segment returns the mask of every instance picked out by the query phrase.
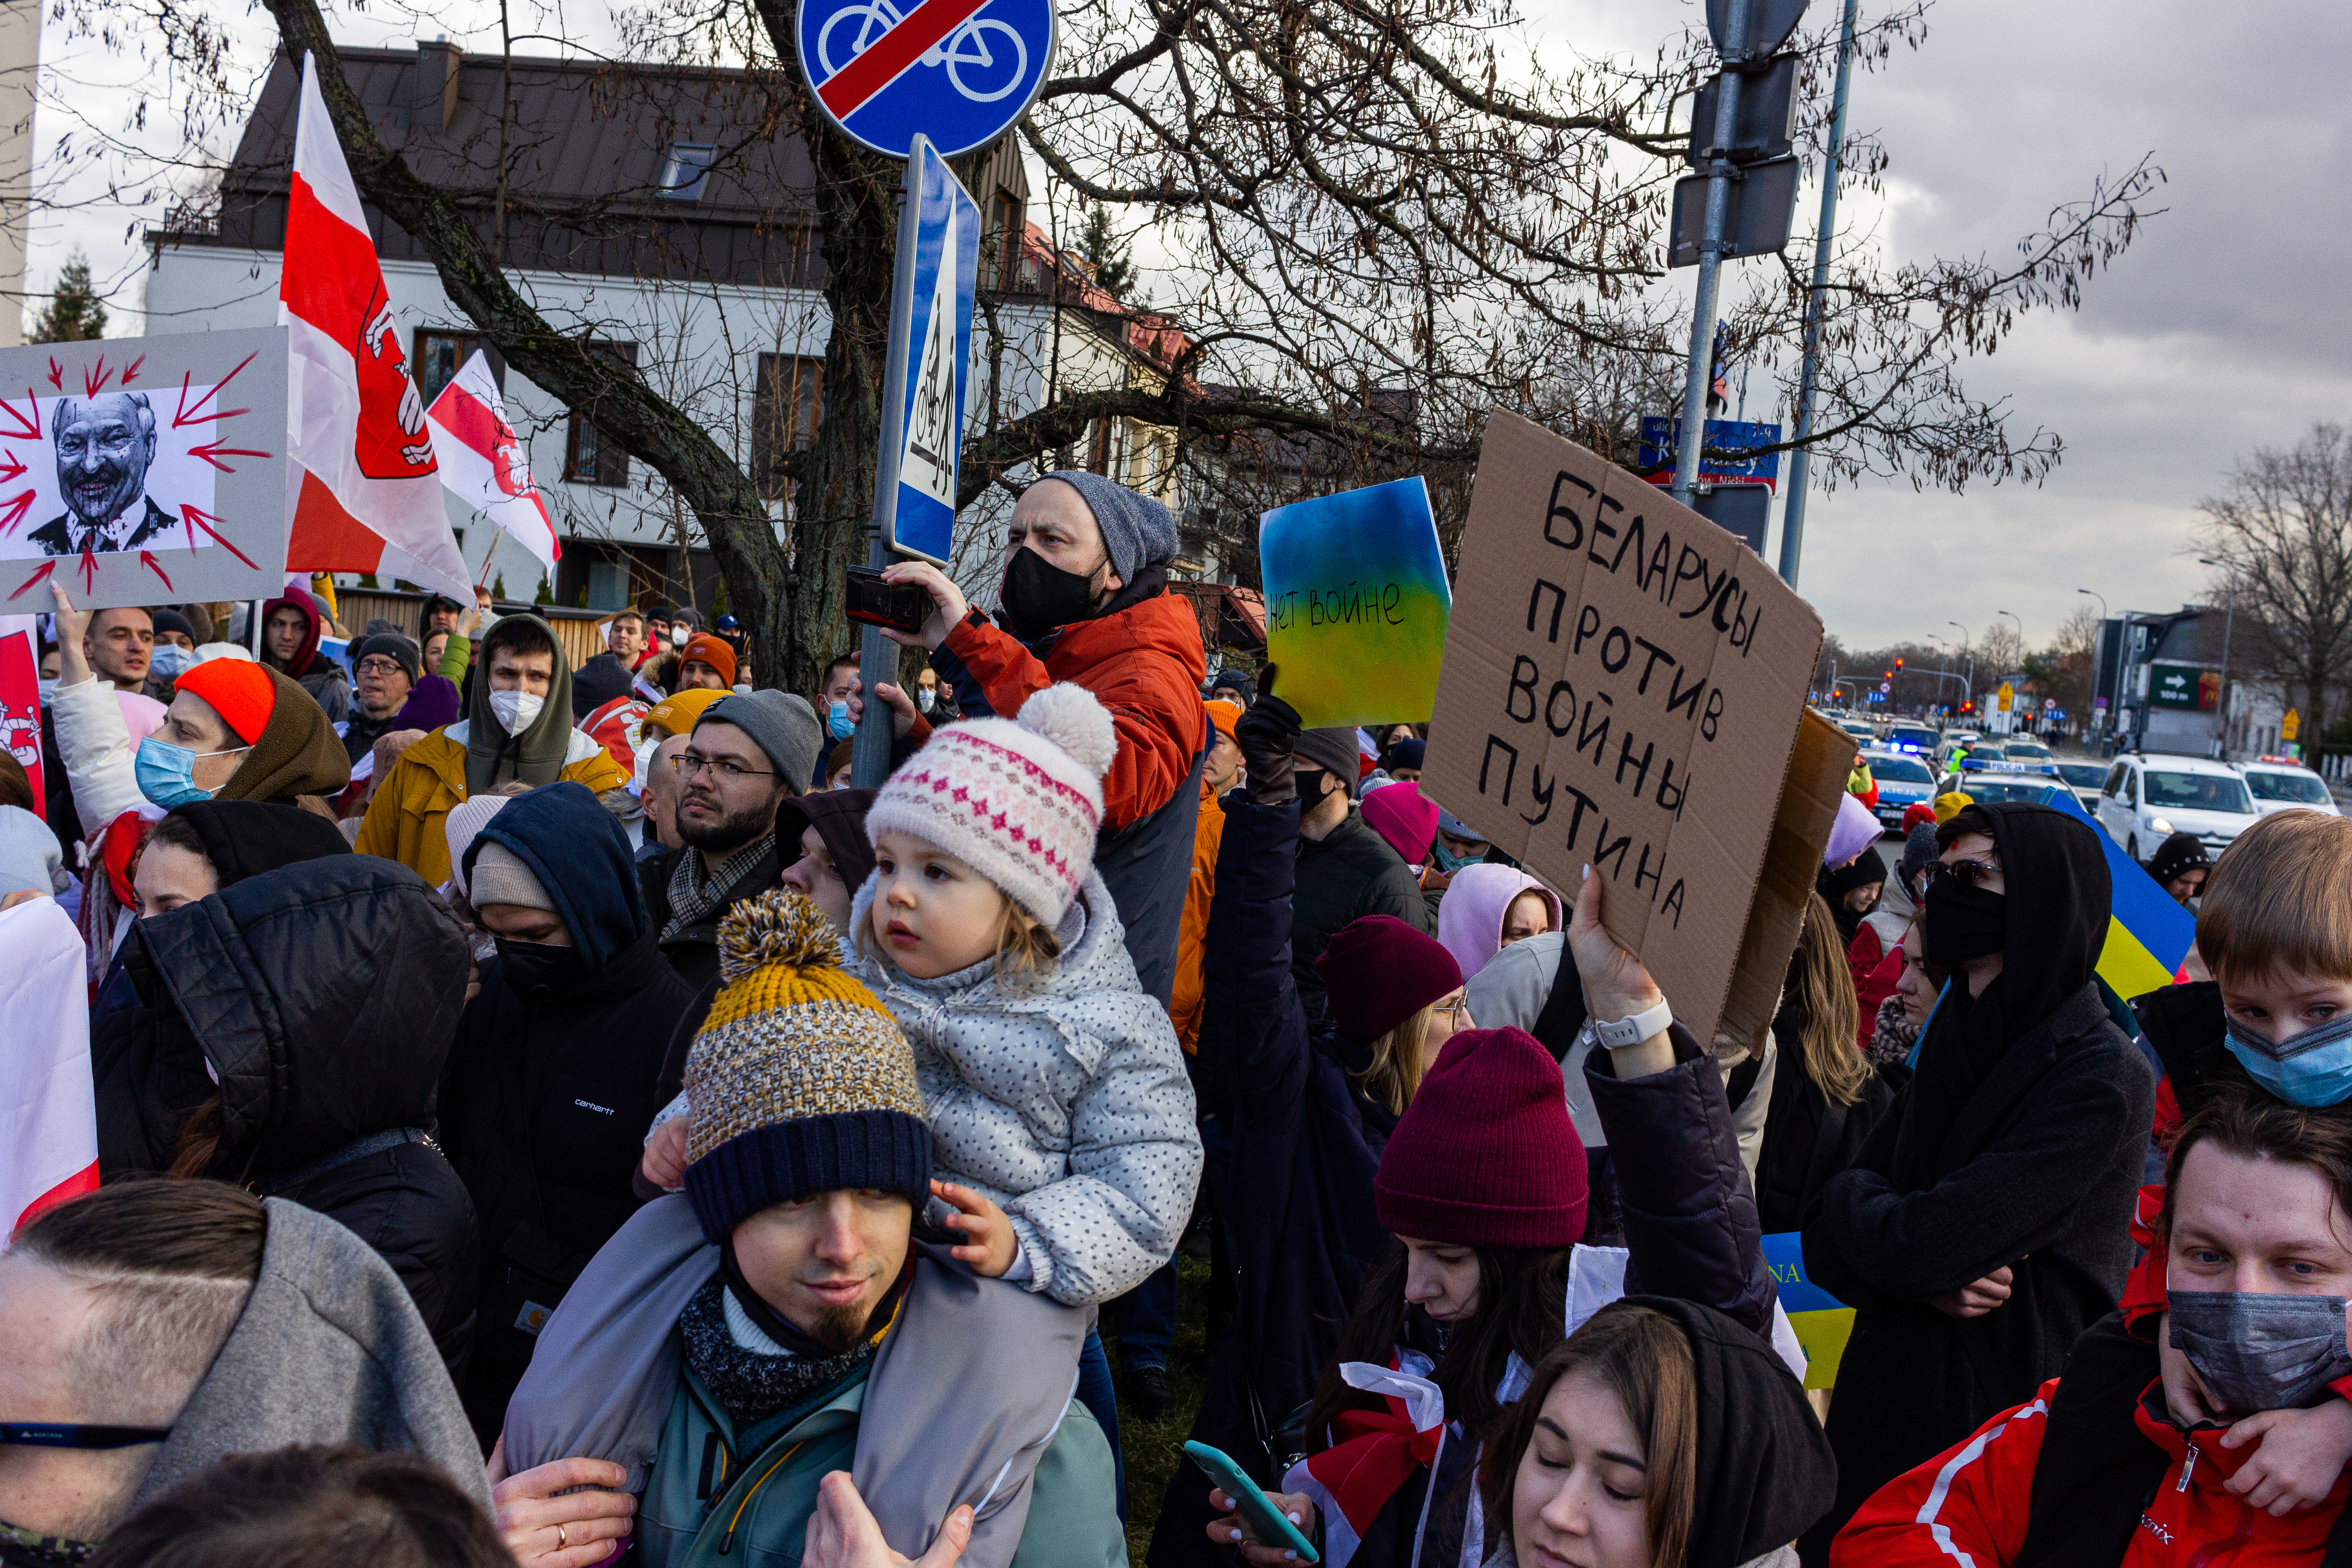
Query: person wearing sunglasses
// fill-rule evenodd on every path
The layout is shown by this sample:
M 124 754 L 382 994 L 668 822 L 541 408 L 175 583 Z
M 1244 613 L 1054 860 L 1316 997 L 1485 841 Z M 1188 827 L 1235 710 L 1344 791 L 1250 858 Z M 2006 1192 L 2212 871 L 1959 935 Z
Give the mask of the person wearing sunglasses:
M 1877 1488 L 1965 1437 L 1998 1410 L 2032 1399 L 2085 1327 L 2115 1309 L 2134 1258 L 2129 1230 L 2155 1102 L 2152 1078 L 2138 1049 L 2112 1022 L 2093 975 L 2109 930 L 2111 879 L 2095 829 L 2078 816 L 2026 802 L 1966 805 L 1937 828 L 1938 860 L 1929 868 L 1922 929 L 1924 960 L 1951 974 L 1924 1028 L 1911 1087 L 1809 1209 L 1803 1229 L 1807 1274 L 1857 1312 L 1827 1426 L 1839 1467 L 1838 1503 L 1801 1548 L 1809 1564 L 1823 1562 L 1832 1535 Z

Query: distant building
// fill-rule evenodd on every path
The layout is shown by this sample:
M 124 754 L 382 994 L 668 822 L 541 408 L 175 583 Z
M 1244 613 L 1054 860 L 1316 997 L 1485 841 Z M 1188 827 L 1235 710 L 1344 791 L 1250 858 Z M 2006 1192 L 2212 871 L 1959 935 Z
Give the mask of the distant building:
M 26 300 L 25 258 L 29 214 L 37 79 L 44 5 L 37 0 L 0 0 L 0 347 L 19 346 L 26 339 L 22 319 Z

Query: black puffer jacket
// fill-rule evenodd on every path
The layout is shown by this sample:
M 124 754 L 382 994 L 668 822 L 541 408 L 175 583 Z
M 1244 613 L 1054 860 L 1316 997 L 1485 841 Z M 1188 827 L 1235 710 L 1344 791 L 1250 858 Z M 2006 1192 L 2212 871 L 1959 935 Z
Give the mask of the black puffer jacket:
M 479 1337 L 461 1394 L 484 1441 L 495 1441 L 512 1390 L 530 1361 L 537 1323 L 559 1302 L 580 1270 L 639 1205 L 630 1183 L 654 1110 L 654 1080 L 673 1029 L 694 994 L 664 959 L 641 906 L 625 830 L 583 785 L 564 782 L 523 795 L 492 818 L 465 858 L 469 877 L 482 841 L 498 841 L 522 860 L 558 905 L 580 967 L 557 988 L 519 977 L 497 956 L 481 963 L 481 990 L 460 1020 L 440 1100 L 445 1144 L 479 1214 L 481 1306 Z
M 1321 840 L 1298 838 L 1293 910 L 1291 970 L 1298 995 L 1308 1019 L 1322 1018 L 1326 1015 L 1325 988 L 1315 964 L 1335 932 L 1356 919 L 1376 913 L 1391 915 L 1431 936 L 1436 933 L 1436 916 L 1407 865 L 1352 806 L 1348 817 Z
M 101 1180 L 171 1170 L 190 1116 L 216 1100 L 217 1147 L 203 1173 L 331 1215 L 367 1241 L 399 1274 L 447 1362 L 457 1370 L 471 1341 L 478 1262 L 474 1209 L 459 1177 L 434 1142 L 436 1086 L 463 1002 L 469 962 L 462 930 L 445 904 L 409 868 L 374 857 L 336 856 L 273 870 L 134 926 L 92 1015 L 91 1037 Z

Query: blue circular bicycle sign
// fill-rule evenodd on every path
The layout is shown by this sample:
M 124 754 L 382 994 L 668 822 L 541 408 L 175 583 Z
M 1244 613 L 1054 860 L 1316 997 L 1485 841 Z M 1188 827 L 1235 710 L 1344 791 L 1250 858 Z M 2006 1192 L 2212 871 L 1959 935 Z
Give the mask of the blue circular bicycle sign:
M 926 136 L 942 157 L 953 157 L 992 142 L 1025 112 L 1045 77 L 1054 47 L 1056 22 L 1052 0 L 800 0 L 796 31 L 803 73 L 821 107 L 852 139 L 887 156 L 908 158 L 916 134 Z

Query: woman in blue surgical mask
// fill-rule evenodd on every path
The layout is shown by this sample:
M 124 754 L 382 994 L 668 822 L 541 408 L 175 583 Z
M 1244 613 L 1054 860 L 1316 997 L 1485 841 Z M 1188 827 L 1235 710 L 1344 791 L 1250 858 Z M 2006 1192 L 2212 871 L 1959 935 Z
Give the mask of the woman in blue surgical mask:
M 2320 1563 L 2352 1491 L 2338 1479 L 2352 1451 L 2352 1410 L 2339 1391 L 2352 1382 L 2346 1302 L 2352 1294 L 2352 1120 L 2289 1105 L 2242 1083 L 2221 1089 L 2184 1124 L 2171 1155 L 2165 1201 L 2151 1230 L 2134 1229 L 2165 1256 L 2168 1310 L 2130 1321 L 2114 1314 L 2095 1324 L 2072 1348 L 2063 1377 L 2045 1381 L 2034 1401 L 1997 1414 L 1967 1440 L 1892 1482 L 1866 1503 L 1837 1541 L 1831 1565 L 1970 1562 Z

